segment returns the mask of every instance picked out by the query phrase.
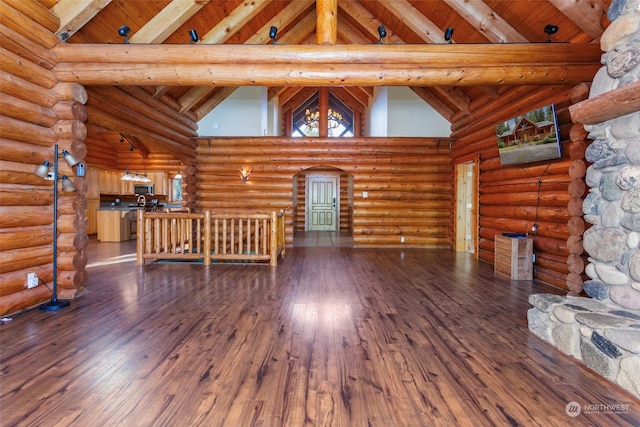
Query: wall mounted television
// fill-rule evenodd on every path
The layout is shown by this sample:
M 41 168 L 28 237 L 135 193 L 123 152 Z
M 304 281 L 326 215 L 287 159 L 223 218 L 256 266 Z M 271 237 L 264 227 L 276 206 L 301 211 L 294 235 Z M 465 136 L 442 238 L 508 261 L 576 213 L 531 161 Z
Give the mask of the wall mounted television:
M 550 104 L 497 124 L 496 129 L 497 140 L 501 165 L 509 165 L 536 162 L 561 158 L 562 153 L 555 104 Z

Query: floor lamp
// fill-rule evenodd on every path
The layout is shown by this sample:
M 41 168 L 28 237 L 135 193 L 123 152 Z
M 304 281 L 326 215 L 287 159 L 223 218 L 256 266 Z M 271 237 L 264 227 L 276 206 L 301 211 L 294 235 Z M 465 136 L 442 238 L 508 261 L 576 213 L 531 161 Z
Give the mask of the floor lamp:
M 57 295 L 57 218 L 58 196 L 58 180 L 62 181 L 61 186 L 63 191 L 67 192 L 71 192 L 75 191 L 75 187 L 71 181 L 67 176 L 58 177 L 58 160 L 61 154 L 69 166 L 74 166 L 79 162 L 67 151 L 63 149 L 60 154 L 58 150 L 58 144 L 54 144 L 54 151 L 53 170 L 50 172 L 51 164 L 47 160 L 35 170 L 35 174 L 45 179 L 54 181 L 53 186 L 53 266 L 52 292 L 52 296 L 50 301 L 40 306 L 39 309 L 47 311 L 54 311 L 68 307 L 71 303 L 66 300 L 58 300 Z

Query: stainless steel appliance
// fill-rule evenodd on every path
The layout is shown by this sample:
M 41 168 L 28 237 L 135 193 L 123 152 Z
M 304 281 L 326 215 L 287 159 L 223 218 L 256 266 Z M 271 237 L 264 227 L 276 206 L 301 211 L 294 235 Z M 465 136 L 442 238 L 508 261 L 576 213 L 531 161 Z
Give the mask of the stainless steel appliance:
M 153 195 L 154 193 L 154 185 L 152 184 L 135 184 L 133 188 L 134 188 L 134 194 L 139 195 Z

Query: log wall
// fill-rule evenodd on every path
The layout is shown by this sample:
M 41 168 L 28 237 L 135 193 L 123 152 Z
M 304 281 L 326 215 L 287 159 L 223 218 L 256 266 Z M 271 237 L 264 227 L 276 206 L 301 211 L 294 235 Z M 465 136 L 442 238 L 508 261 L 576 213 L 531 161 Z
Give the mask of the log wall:
M 36 1 L 29 8 L 15 9 L 20 3 L 2 2 L 0 6 L 3 19 L 0 25 L 1 48 L 0 121 L 1 142 L 0 157 L 0 291 L 0 314 L 12 313 L 38 304 L 50 299 L 53 276 L 53 182 L 41 179 L 33 173 L 38 165 L 47 160 L 53 163 L 55 144 L 71 153 L 77 159 L 83 162 L 87 153 L 85 139 L 87 132 L 84 122 L 87 118 L 85 106 L 87 95 L 83 86 L 71 83 L 59 83 L 52 70 L 57 60 L 49 50 L 59 42 L 53 33 L 59 26 L 59 19 Z M 85 290 L 88 277 L 85 267 L 87 263 L 87 239 L 86 192 L 88 187 L 84 178 L 75 177 L 75 170 L 59 159 L 59 176 L 68 175 L 78 189 L 73 193 L 59 192 L 58 217 L 58 254 L 57 273 L 58 297 L 66 299 L 81 295 Z M 28 272 L 35 272 L 42 281 L 36 288 L 27 289 L 26 280 Z
M 581 213 L 582 201 L 586 191 L 584 180 L 584 133 L 573 127 L 568 114 L 568 108 L 572 103 L 572 87 L 547 86 L 542 88 L 536 87 L 501 88 L 498 100 L 475 106 L 468 116 L 460 118 L 452 124 L 453 137 L 458 139 L 452 146 L 454 163 L 462 161 L 477 152 L 480 160 L 479 191 L 479 259 L 494 263 L 494 236 L 503 232 L 527 233 L 533 238 L 535 255 L 534 278 L 564 289 L 573 288 L 576 281 L 580 281 L 584 270 L 581 238 L 584 226 Z M 550 103 L 555 103 L 557 108 L 563 154 L 561 159 L 521 165 L 501 166 L 494 127 L 499 123 Z M 537 231 L 531 230 L 535 222 L 539 225 Z
M 198 204 L 200 209 L 261 212 L 286 209 L 290 212 L 294 203 L 294 181 L 297 175 L 313 168 L 337 168 L 353 178 L 353 213 L 352 217 L 354 245 L 377 247 L 409 246 L 431 248 L 452 248 L 453 176 L 448 138 L 438 138 L 203 138 L 198 140 Z M 292 245 L 294 215 L 287 215 L 287 244 Z M 252 167 L 252 173 L 247 182 L 241 182 L 238 169 L 246 166 Z M 400 236 L 405 236 L 405 243 L 400 243 Z M 362 198 L 363 192 L 368 192 L 368 198 Z

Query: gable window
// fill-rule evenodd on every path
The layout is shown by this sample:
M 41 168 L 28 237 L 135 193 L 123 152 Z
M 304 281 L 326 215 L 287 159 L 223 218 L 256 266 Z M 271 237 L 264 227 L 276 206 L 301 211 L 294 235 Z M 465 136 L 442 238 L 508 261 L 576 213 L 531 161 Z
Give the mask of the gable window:
M 353 129 L 354 115 L 353 111 L 335 96 L 331 93 L 328 94 L 328 106 L 322 114 L 321 110 L 320 92 L 317 92 L 304 102 L 293 112 L 292 121 L 292 137 L 298 137 L 321 136 L 321 125 L 327 126 L 327 135 L 330 137 L 353 137 L 354 133 Z M 322 120 L 321 114 L 326 115 L 326 121 Z

